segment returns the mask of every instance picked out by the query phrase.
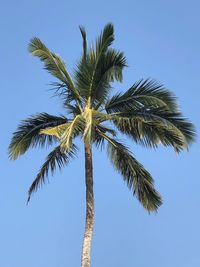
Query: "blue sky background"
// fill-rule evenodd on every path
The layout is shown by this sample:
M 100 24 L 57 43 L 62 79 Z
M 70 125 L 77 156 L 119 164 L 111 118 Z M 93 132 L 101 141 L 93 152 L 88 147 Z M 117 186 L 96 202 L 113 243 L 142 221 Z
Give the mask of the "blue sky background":
M 200 5 L 198 0 L 182 1 L 177 0 L 161 1 L 126 1 L 75 1 L 53 0 L 15 1 L 8 0 L 1 3 L 0 16 L 1 38 L 0 46 L 1 56 L 0 72 L 1 78 L 1 128 L 0 149 L 1 153 L 0 206 L 1 217 L 0 222 L 0 267 L 75 267 L 80 266 L 80 262 L 85 216 L 84 160 L 82 147 L 80 147 L 79 158 L 70 164 L 68 168 L 50 178 L 50 182 L 34 195 L 30 204 L 26 207 L 27 190 L 49 150 L 32 150 L 15 162 L 9 162 L 7 155 L 7 149 L 12 133 L 16 128 L 20 120 L 38 112 L 47 112 L 51 114 L 59 114 L 63 112 L 60 100 L 52 97 L 47 84 L 55 80 L 42 69 L 42 64 L 36 59 L 30 56 L 27 51 L 27 44 L 32 37 L 37 36 L 42 39 L 49 48 L 62 56 L 70 71 L 81 54 L 81 37 L 78 29 L 78 25 L 84 25 L 87 29 L 89 41 L 94 40 L 107 22 L 113 22 L 116 30 L 116 39 L 114 47 L 124 51 L 127 57 L 129 66 L 124 73 L 124 83 L 116 85 L 115 91 L 125 90 L 136 80 L 149 77 L 157 79 L 176 94 L 183 112 L 196 126 L 199 132 L 200 66 L 200 18 L 199 13 Z M 187 267 L 200 266 L 200 255 L 199 251 L 200 239 L 199 229 L 200 221 L 199 207 L 200 202 L 199 155 L 199 141 L 192 146 L 189 153 L 185 152 L 178 156 L 172 150 L 161 147 L 155 151 L 141 148 L 129 142 L 133 152 L 137 157 L 152 174 L 155 179 L 156 186 L 163 196 L 164 203 L 157 214 L 150 215 L 145 212 L 107 160 L 106 153 L 94 151 L 95 224 L 92 251 L 92 267 L 145 267 L 149 266 L 160 267 Z

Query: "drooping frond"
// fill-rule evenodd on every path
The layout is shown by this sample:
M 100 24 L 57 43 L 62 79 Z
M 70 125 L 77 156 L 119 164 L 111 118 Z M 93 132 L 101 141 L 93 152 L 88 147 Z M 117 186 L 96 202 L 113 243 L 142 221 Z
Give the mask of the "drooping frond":
M 76 155 L 77 147 L 73 144 L 71 148 L 66 152 L 61 152 L 60 146 L 58 146 L 48 155 L 46 160 L 39 171 L 35 179 L 31 185 L 28 192 L 28 198 L 27 202 L 29 202 L 32 194 L 41 186 L 46 182 L 48 176 L 49 170 L 53 176 L 54 172 L 55 172 L 56 166 L 60 169 L 64 166 L 68 164 L 70 159 L 75 157 L 74 156 Z
M 52 127 L 57 126 L 66 122 L 67 118 L 50 115 L 46 113 L 39 113 L 37 114 L 32 116 L 22 121 L 20 125 L 18 126 L 17 131 L 13 133 L 13 136 L 11 142 L 9 146 L 9 157 L 14 160 L 18 158 L 18 157 L 26 152 L 30 146 L 32 147 L 36 147 L 37 145 L 42 146 L 46 144 L 50 144 L 56 139 L 51 136 L 44 135 L 40 135 L 40 131 L 48 127 Z
M 112 135 L 114 137 L 116 137 L 117 134 L 115 130 L 104 125 L 100 124 L 96 126 L 96 129 L 99 130 L 104 133 L 108 133 Z
M 57 137 L 58 138 L 60 142 L 60 146 L 61 152 L 64 152 L 69 150 L 72 144 L 72 139 L 79 135 L 82 135 L 84 130 L 85 124 L 85 123 L 84 119 L 82 115 L 78 115 L 71 121 L 69 121 L 63 124 L 53 127 L 48 127 L 40 131 L 40 134 L 43 135 L 43 134 L 47 136 Z
M 66 123 L 58 125 L 59 126 L 49 127 L 41 130 L 40 133 L 42 135 L 54 136 L 58 138 L 59 139 L 61 138 L 63 134 L 69 126 L 70 126 L 71 122 L 66 122 Z
M 60 138 L 61 145 L 60 145 L 62 153 L 63 152 L 68 151 L 69 148 L 71 147 L 73 138 L 77 136 L 77 135 L 81 135 L 83 134 L 83 130 L 85 126 L 83 117 L 81 116 L 83 115 L 77 115 L 72 122 L 70 122 L 68 126 L 63 133 Z
M 194 141 L 195 137 L 195 131 L 193 125 L 184 118 L 180 112 L 173 113 L 165 108 L 153 108 L 148 110 L 140 109 L 134 111 L 120 112 L 114 114 L 110 116 L 117 127 L 121 132 L 127 134 L 131 137 L 138 143 L 142 144 L 146 146 L 155 147 L 161 143 L 167 146 L 171 146 L 178 152 L 184 149 L 187 149 L 189 144 Z
M 124 118 L 120 119 L 116 119 L 114 122 L 117 127 L 121 132 L 126 134 L 133 138 L 136 143 L 149 147 L 153 147 L 155 148 L 161 143 L 166 146 L 172 146 L 177 151 L 181 150 L 186 147 L 185 146 L 185 141 L 184 137 L 181 133 L 175 129 L 177 128 L 172 128 L 168 125 L 159 121 L 144 121 L 139 118 L 136 117 L 135 119 Z
M 103 149 L 104 147 L 105 139 L 103 135 L 107 133 L 112 135 L 114 138 L 116 135 L 116 131 L 108 127 L 101 124 L 102 125 L 97 125 L 95 126 L 95 130 L 94 137 L 92 141 L 96 146 L 98 148 L 99 148 Z
M 66 68 L 65 64 L 61 57 L 52 52 L 44 45 L 40 39 L 35 37 L 30 41 L 29 48 L 29 52 L 34 56 L 35 56 L 39 57 L 42 62 L 44 62 L 44 68 L 50 73 L 58 79 L 64 84 L 65 84 L 68 91 L 67 94 L 71 94 L 71 98 L 72 98 L 76 101 L 77 101 L 81 102 L 79 97 L 78 92 L 75 87 L 72 79 Z
M 140 108 L 146 108 L 144 109 L 152 108 L 165 107 L 163 108 L 168 109 L 173 112 L 177 112 L 177 106 L 176 99 L 173 94 L 162 85 L 157 82 L 153 80 L 148 79 L 146 80 L 141 80 L 137 82 L 128 90 L 122 94 L 120 93 L 114 96 L 107 102 L 105 106 L 108 113 L 128 110 Z
M 152 211 L 156 211 L 162 203 L 161 197 L 154 187 L 154 182 L 149 172 L 145 170 L 143 166 L 136 160 L 128 149 L 124 145 L 113 139 L 104 134 L 104 138 L 108 141 L 108 155 L 112 163 L 118 172 L 120 172 L 129 189 L 133 191 L 133 193 L 138 199 L 145 209 L 150 212 Z

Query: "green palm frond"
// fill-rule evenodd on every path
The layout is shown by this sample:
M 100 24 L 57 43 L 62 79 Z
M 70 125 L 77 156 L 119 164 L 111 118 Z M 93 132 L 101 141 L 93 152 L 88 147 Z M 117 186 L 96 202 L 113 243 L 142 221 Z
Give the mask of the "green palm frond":
M 78 93 L 78 92 L 75 87 L 72 79 L 66 68 L 65 64 L 61 57 L 52 52 L 44 45 L 40 39 L 35 37 L 31 40 L 28 49 L 29 47 L 29 52 L 34 56 L 35 56 L 39 57 L 42 62 L 44 62 L 44 68 L 50 73 L 62 82 L 62 84 L 65 84 L 68 90 L 67 94 L 71 94 L 71 97 L 75 100 L 80 100 Z
M 76 104 L 72 104 L 74 105 L 67 103 L 69 102 L 64 102 L 64 108 L 66 109 L 67 113 L 73 115 L 74 117 L 80 114 L 81 112 L 79 106 Z
M 130 136 L 135 142 L 144 146 L 157 148 L 156 147 L 161 143 L 165 146 L 171 146 L 178 152 L 182 150 L 187 147 L 184 135 L 175 127 L 171 127 L 171 125 L 165 123 L 165 122 L 157 120 L 145 121 L 138 117 L 137 117 L 133 119 L 126 118 L 118 119 L 117 118 L 114 122 L 117 127 L 121 132 L 126 134 Z
M 142 108 L 150 108 L 155 107 L 153 108 L 163 107 L 167 108 L 173 112 L 177 112 L 177 106 L 176 99 L 172 93 L 161 84 L 153 80 L 148 79 L 146 80 L 141 80 L 137 82 L 128 90 L 122 94 L 120 93 L 114 96 L 107 102 L 105 106 L 108 113 L 133 109 Z
M 65 83 L 61 82 L 51 82 L 49 85 L 52 87 L 48 90 L 51 91 L 53 93 L 53 97 L 57 97 L 61 98 L 64 107 L 68 104 L 73 103 L 75 102 L 79 109 L 79 112 L 81 112 L 81 101 L 79 100 L 79 96 L 75 101 L 75 95 L 70 89 L 69 91 Z
M 189 144 L 195 140 L 195 131 L 193 125 L 184 118 L 180 112 L 173 113 L 168 111 L 168 109 L 164 108 L 153 108 L 148 110 L 140 109 L 134 111 L 126 112 L 120 112 L 108 115 L 118 129 L 123 133 L 127 134 L 133 138 L 137 142 L 146 146 L 157 147 L 157 145 L 161 143 L 167 146 L 171 146 L 178 152 L 188 147 Z
M 138 199 L 145 209 L 150 212 L 152 211 L 156 211 L 162 203 L 161 197 L 154 187 L 154 182 L 149 172 L 145 170 L 143 166 L 136 160 L 128 149 L 124 145 L 113 139 L 109 137 L 104 134 L 104 138 L 108 141 L 108 155 L 111 161 L 118 172 L 120 172 L 129 189 L 133 191 L 133 193 Z
M 106 126 L 102 125 L 96 125 L 95 127 L 95 131 L 93 140 L 92 141 L 96 146 L 97 148 L 101 148 L 101 151 L 104 147 L 105 139 L 103 135 L 107 133 L 112 135 L 114 138 L 116 135 L 116 131 Z
M 56 166 L 60 169 L 64 166 L 68 164 L 70 159 L 74 158 L 75 154 L 76 156 L 77 147 L 73 144 L 71 148 L 66 152 L 61 152 L 60 146 L 58 146 L 48 155 L 46 160 L 39 171 L 35 179 L 31 185 L 28 192 L 28 198 L 27 202 L 29 202 L 32 194 L 41 186 L 46 182 L 48 176 L 49 170 L 53 176 L 54 172 L 55 172 Z
M 122 76 L 121 70 L 119 70 L 119 57 L 122 63 L 124 62 L 124 57 L 122 53 L 117 52 L 113 50 L 108 51 L 109 46 L 111 45 L 114 39 L 114 29 L 112 23 L 105 26 L 103 31 L 100 35 L 96 42 L 96 46 L 91 48 L 87 53 L 82 61 L 82 58 L 75 71 L 76 84 L 80 94 L 85 100 L 88 106 L 91 107 L 94 94 L 94 88 L 96 89 L 97 84 L 102 85 L 101 90 L 105 87 L 109 87 L 108 69 L 110 69 L 110 73 L 110 77 L 116 76 L 118 78 Z M 112 72 L 111 70 L 112 66 Z
M 170 122 L 173 125 L 183 134 L 187 145 L 189 145 L 195 141 L 196 139 L 196 133 L 194 125 L 186 118 L 184 117 L 183 116 L 181 112 L 171 112 L 167 111 L 164 109 L 156 109 L 155 111 L 152 109 L 155 115 L 159 116 L 165 120 L 166 122 Z
M 83 41 L 83 60 L 86 60 L 87 52 L 87 41 L 85 28 L 82 26 L 79 27 L 82 37 Z
M 9 157 L 14 160 L 16 159 L 27 151 L 29 147 L 43 146 L 46 144 L 52 144 L 53 141 L 55 141 L 55 138 L 51 136 L 43 135 L 40 134 L 40 131 L 48 127 L 54 127 L 64 123 L 66 123 L 67 119 L 65 117 L 61 117 L 50 115 L 46 113 L 39 113 L 37 114 L 32 116 L 22 121 L 20 125 L 18 126 L 17 131 L 13 133 L 13 136 L 11 142 L 9 146 Z
M 88 104 L 87 103 L 88 98 L 90 94 L 90 89 L 91 85 L 93 82 L 93 75 L 95 63 L 95 55 L 93 50 L 88 53 L 85 59 L 86 60 L 81 59 L 80 62 L 78 62 L 74 71 L 75 83 L 75 85 L 77 89 L 79 94 L 84 101 L 84 105 Z
M 111 45 L 114 40 L 114 27 L 112 23 L 108 23 L 104 28 L 100 35 L 97 39 L 96 42 L 96 58 L 99 59 L 100 59 L 101 55 L 106 52 L 106 51 L 110 45 Z
M 97 65 L 96 64 L 95 51 L 91 50 L 84 61 L 82 59 L 79 63 L 75 71 L 76 85 L 79 91 L 80 96 L 84 99 L 86 104 L 88 99 L 90 98 L 91 106 L 98 105 L 100 101 L 102 105 L 103 101 L 104 102 L 111 88 L 111 82 L 118 81 L 122 82 L 122 71 L 126 64 L 126 59 L 123 53 L 110 48 L 109 48 L 107 52 L 100 58 Z
M 39 57 L 42 62 L 44 62 L 44 68 L 50 73 L 64 83 L 68 85 L 73 88 L 73 84 L 70 78 L 69 81 L 66 76 L 66 67 L 64 61 L 57 55 L 49 50 L 40 39 L 35 37 L 31 40 L 28 48 L 30 53 L 34 56 L 35 56 Z
M 104 133 L 108 133 L 112 135 L 114 137 L 116 137 L 117 134 L 115 130 L 104 125 L 100 124 L 96 126 L 96 129 Z
M 108 95 L 111 88 L 111 82 L 117 81 L 122 82 L 123 80 L 123 74 L 122 72 L 124 67 L 128 66 L 127 65 L 126 59 L 123 53 L 111 48 L 109 48 L 105 54 L 106 55 L 103 55 L 99 61 L 97 68 L 96 66 L 96 71 L 94 76 L 93 83 L 91 90 L 91 99 L 92 105 L 94 101 L 94 104 L 98 106 L 99 108 L 100 104 L 104 103 L 107 98 Z

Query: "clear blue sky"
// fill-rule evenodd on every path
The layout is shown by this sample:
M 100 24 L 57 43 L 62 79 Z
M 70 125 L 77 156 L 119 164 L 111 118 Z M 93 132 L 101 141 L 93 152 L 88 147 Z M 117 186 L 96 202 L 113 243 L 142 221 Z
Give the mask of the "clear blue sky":
M 26 207 L 27 190 L 48 152 L 43 150 L 32 150 L 15 162 L 10 162 L 7 157 L 7 148 L 12 134 L 20 120 L 32 114 L 45 111 L 51 114 L 59 114 L 63 112 L 60 101 L 52 97 L 47 85 L 54 80 L 42 68 L 42 64 L 27 53 L 27 44 L 34 35 L 40 37 L 50 49 L 61 55 L 71 70 L 81 53 L 81 39 L 78 26 L 85 25 L 91 42 L 107 22 L 113 22 L 116 30 L 116 38 L 115 47 L 125 52 L 129 65 L 124 74 L 124 84 L 116 84 L 116 91 L 126 89 L 135 81 L 141 78 L 152 77 L 163 83 L 178 96 L 179 102 L 184 114 L 194 123 L 199 132 L 200 66 L 200 5 L 198 0 L 141 1 L 93 1 L 42 0 L 27 1 L 23 0 L 14 1 L 8 0 L 2 2 L 0 12 L 1 40 L 0 44 L 1 58 L 0 70 L 1 82 L 1 136 L 0 140 L 1 162 L 0 197 L 0 267 L 75 267 L 80 266 L 80 259 L 85 217 L 85 198 L 83 150 L 80 146 L 79 159 L 70 164 L 68 168 L 50 178 L 50 182 L 35 194 L 30 204 Z M 95 225 L 92 252 L 92 267 L 145 267 L 149 266 L 160 267 L 192 267 L 200 266 L 200 256 L 199 249 L 200 239 L 199 228 L 200 222 L 199 141 L 191 147 L 189 154 L 185 152 L 178 156 L 172 150 L 161 147 L 155 151 L 141 148 L 130 143 L 131 148 L 137 157 L 154 176 L 157 188 L 164 198 L 164 203 L 157 214 L 150 215 L 144 211 L 107 160 L 104 152 L 94 152 Z

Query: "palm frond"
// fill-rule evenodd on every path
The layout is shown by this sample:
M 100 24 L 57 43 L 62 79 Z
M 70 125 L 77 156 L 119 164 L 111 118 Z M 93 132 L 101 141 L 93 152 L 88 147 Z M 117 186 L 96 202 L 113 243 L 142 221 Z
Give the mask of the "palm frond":
M 144 146 L 149 147 L 157 148 L 160 143 L 161 145 L 161 143 L 165 146 L 169 146 L 174 147 L 175 151 L 179 152 L 185 148 L 186 148 L 186 144 L 185 139 L 182 133 L 174 127 L 172 127 L 168 124 L 163 123 L 163 122 L 158 120 L 148 121 L 143 121 L 141 118 L 137 117 L 133 119 L 126 118 L 118 119 L 117 118 L 114 122 L 117 127 L 121 132 L 126 134 L 130 136 L 135 142 Z
M 96 41 L 96 45 L 95 49 L 92 47 L 85 57 L 83 61 L 81 58 L 81 60 L 77 66 L 77 68 L 75 71 L 75 76 L 77 83 L 77 87 L 79 90 L 79 94 L 86 100 L 91 101 L 91 95 L 95 77 L 99 62 L 100 60 L 101 62 L 101 57 L 105 54 L 108 48 L 112 43 L 114 39 L 114 29 L 112 24 L 107 24 L 97 40 Z M 91 107 L 90 103 L 88 107 Z
M 76 104 L 69 104 L 68 102 L 64 102 L 64 107 L 66 110 L 68 114 L 72 114 L 74 117 L 80 114 L 81 112 L 79 106 Z
M 103 103 L 105 100 L 111 88 L 111 82 L 115 81 L 122 81 L 122 71 L 126 64 L 126 59 L 123 53 L 110 48 L 109 48 L 107 52 L 99 58 L 98 64 L 96 64 L 95 51 L 92 50 L 87 56 L 85 61 L 80 61 L 75 71 L 76 85 L 82 98 L 85 99 L 86 104 L 89 97 L 91 100 L 91 106 L 96 106 L 99 102 Z
M 114 137 L 116 137 L 117 134 L 115 130 L 111 128 L 101 124 L 100 124 L 96 126 L 96 129 L 104 133 L 108 133 L 112 135 Z
M 83 115 L 77 115 L 72 122 L 70 122 L 68 126 L 65 130 L 61 136 L 60 140 L 61 144 L 60 147 L 62 152 L 68 151 L 70 148 L 72 144 L 72 139 L 77 136 L 81 134 L 82 136 L 84 128 L 85 127 L 84 120 L 82 116 Z
M 184 136 L 185 140 L 187 144 L 188 145 L 192 143 L 196 140 L 196 131 L 194 126 L 187 118 L 183 117 L 183 116 L 181 112 L 167 112 L 163 109 L 159 110 L 160 109 L 157 109 L 158 115 L 159 116 L 163 118 L 165 120 L 169 122 L 177 128 Z
M 61 124 L 57 126 L 45 128 L 45 129 L 40 130 L 40 134 L 45 135 L 58 137 L 56 138 L 60 139 L 63 134 L 69 126 L 70 126 L 71 122 L 66 122 L 68 123 Z
M 98 128 L 95 128 L 94 136 L 93 141 L 93 142 L 99 150 L 99 147 L 101 151 L 104 147 L 105 143 L 105 139 L 99 132 Z
M 27 204 L 30 200 L 31 196 L 33 193 L 34 192 L 46 182 L 48 176 L 49 170 L 53 176 L 54 172 L 55 172 L 56 166 L 60 169 L 64 166 L 68 164 L 70 159 L 75 157 L 74 156 L 76 155 L 77 147 L 73 144 L 71 148 L 66 152 L 61 152 L 60 146 L 58 146 L 48 155 L 46 160 L 39 171 L 35 179 L 31 185 L 28 192 L 28 197 Z
M 172 146 L 177 153 L 184 149 L 187 149 L 189 144 L 195 140 L 195 130 L 192 124 L 185 119 L 180 112 L 172 113 L 168 109 L 162 108 L 153 108 L 148 110 L 140 109 L 134 111 L 126 112 L 119 112 L 109 116 L 117 128 L 123 133 L 127 134 L 133 138 L 136 142 L 142 144 L 146 146 L 155 147 L 161 143 L 167 146 Z
M 79 97 L 78 92 L 75 87 L 72 79 L 66 68 L 65 64 L 61 57 L 52 52 L 44 45 L 40 39 L 35 37 L 31 40 L 28 49 L 29 47 L 29 52 L 34 56 L 35 56 L 39 57 L 42 62 L 44 62 L 44 68 L 63 83 L 64 83 L 69 91 L 68 94 L 70 93 L 73 97 L 73 99 L 77 101 L 81 101 Z
M 95 127 L 95 131 L 94 136 L 92 141 L 96 146 L 97 148 L 101 148 L 101 151 L 104 147 L 105 139 L 103 135 L 107 133 L 112 135 L 114 138 L 116 135 L 116 131 L 110 128 L 103 125 L 96 125 Z
M 112 163 L 118 172 L 120 172 L 129 189 L 133 191 L 133 194 L 137 197 L 139 201 L 147 211 L 151 212 L 152 211 L 156 211 L 162 203 L 161 197 L 154 187 L 154 182 L 149 172 L 145 170 L 143 166 L 136 160 L 128 149 L 124 145 L 113 139 L 109 137 L 104 134 L 104 138 L 106 138 L 108 142 L 108 155 Z
M 37 114 L 32 116 L 22 121 L 15 132 L 14 131 L 13 136 L 11 142 L 9 146 L 9 155 L 10 159 L 14 160 L 18 158 L 19 156 L 23 154 L 28 150 L 30 146 L 32 147 L 36 147 L 37 145 L 42 146 L 46 144 L 52 144 L 52 142 L 56 140 L 54 137 L 40 134 L 40 131 L 48 127 L 54 127 L 67 122 L 67 120 L 65 117 L 61 117 L 55 116 L 45 113 L 39 113 Z
M 76 86 L 79 90 L 79 94 L 84 100 L 86 105 L 90 108 L 96 106 L 100 103 L 100 105 L 104 102 L 106 98 L 111 87 L 110 83 L 115 80 L 122 81 L 122 70 L 126 65 L 126 59 L 123 53 L 110 48 L 110 46 L 114 39 L 114 29 L 112 24 L 107 24 L 100 35 L 96 42 L 96 46 L 91 48 L 85 55 L 84 59 L 85 60 L 81 59 L 76 68 L 74 74 L 76 82 Z M 83 31 L 83 36 L 85 39 L 85 34 Z
M 104 28 L 99 37 L 97 38 L 96 43 L 96 58 L 100 58 L 103 53 L 105 53 L 108 48 L 112 43 L 114 40 L 114 27 L 112 23 L 108 23 Z
M 142 108 L 146 108 L 144 109 L 155 107 L 153 108 L 163 107 L 167 108 L 173 112 L 177 112 L 177 105 L 175 96 L 167 89 L 161 84 L 153 80 L 148 79 L 146 80 L 141 80 L 137 82 L 128 90 L 124 94 L 119 93 L 115 95 L 107 102 L 105 106 L 108 113 L 133 109 Z
M 71 90 L 68 90 L 68 89 L 65 83 L 61 82 L 51 82 L 49 85 L 51 86 L 49 90 L 50 91 L 53 93 L 53 97 L 58 97 L 62 100 L 64 108 L 67 105 L 72 103 L 75 102 L 79 109 L 79 112 L 81 112 L 81 100 L 80 102 L 78 98 L 75 101 L 75 96 Z
M 83 41 L 83 60 L 86 60 L 87 52 L 87 41 L 85 28 L 82 26 L 79 27 L 82 37 Z
M 87 103 L 88 98 L 90 94 L 90 89 L 91 85 L 93 82 L 93 77 L 95 62 L 96 62 L 95 53 L 92 49 L 87 55 L 85 59 L 86 60 L 81 59 L 80 62 L 78 62 L 74 71 L 75 83 L 75 85 L 77 89 L 79 94 L 84 101 L 84 105 L 88 104 Z
M 123 53 L 111 48 L 109 48 L 106 53 L 102 56 L 96 68 L 96 71 L 93 80 L 93 84 L 91 90 L 91 102 L 95 104 L 97 103 L 97 107 L 99 107 L 100 103 L 104 103 L 107 98 L 108 95 L 111 88 L 111 82 L 117 81 L 122 82 L 123 80 L 123 73 L 122 75 L 123 68 L 127 66 L 126 58 L 125 57 Z

